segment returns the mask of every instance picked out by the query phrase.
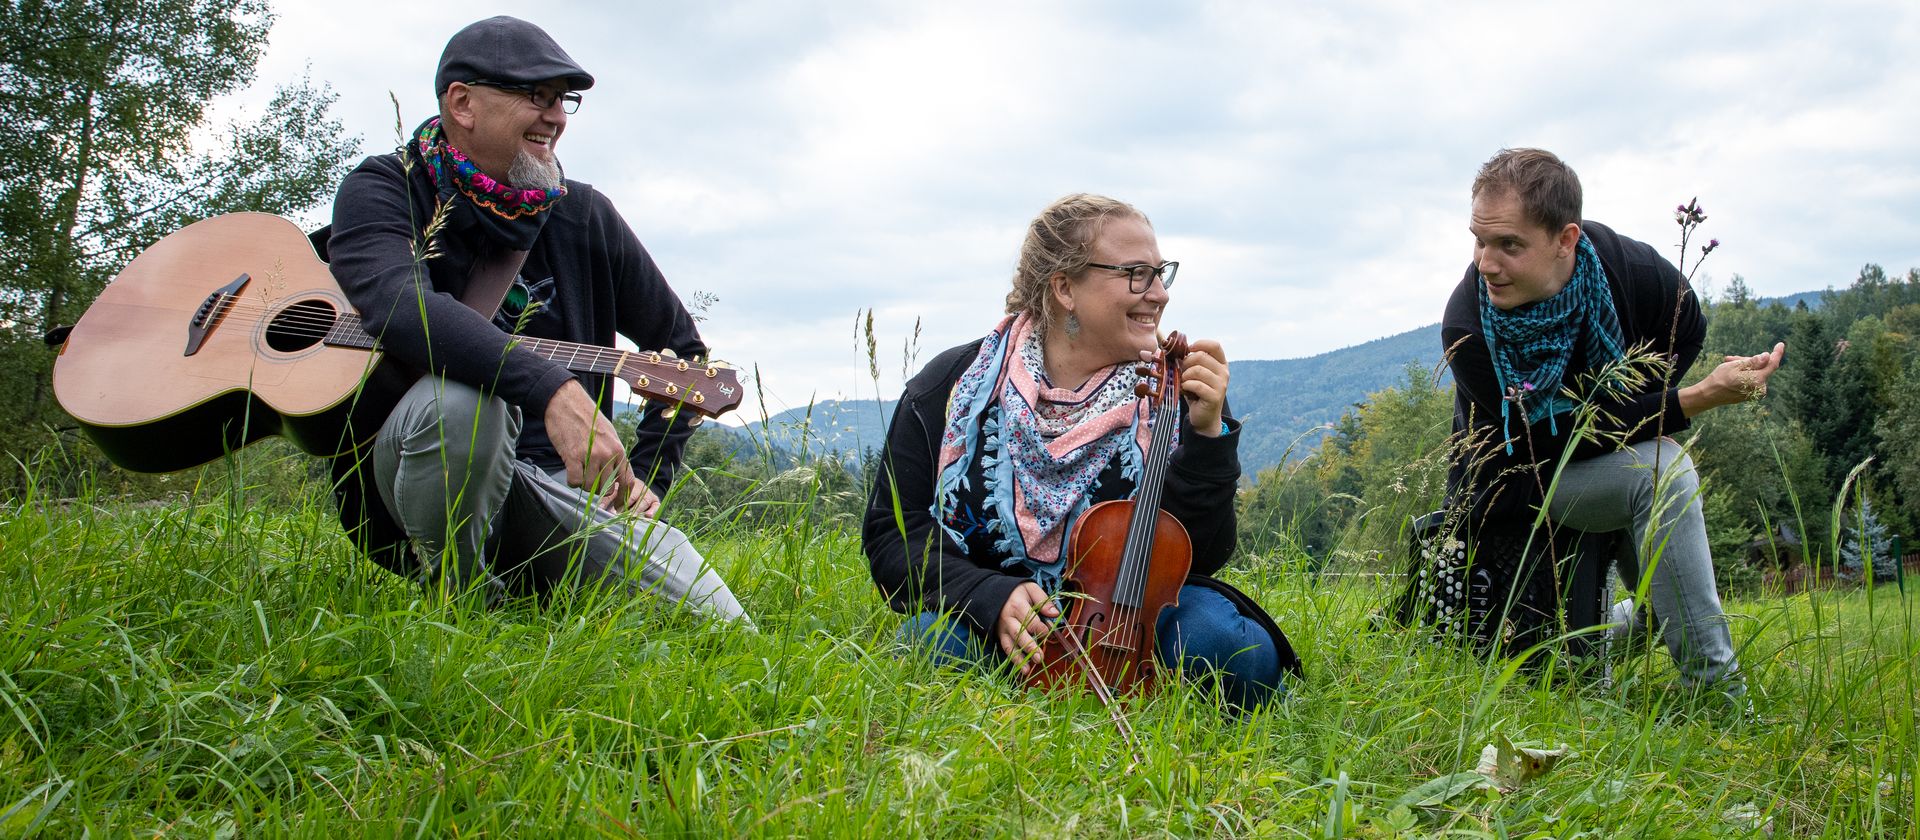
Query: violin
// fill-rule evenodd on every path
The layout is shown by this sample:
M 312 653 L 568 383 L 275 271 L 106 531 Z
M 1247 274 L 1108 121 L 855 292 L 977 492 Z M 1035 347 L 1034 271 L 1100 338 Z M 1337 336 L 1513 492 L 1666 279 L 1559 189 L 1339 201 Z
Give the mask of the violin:
M 1151 411 L 1151 442 L 1133 498 L 1095 503 L 1074 523 L 1065 546 L 1067 560 L 1060 590 L 1054 596 L 1062 607 L 1061 617 L 1042 641 L 1043 661 L 1026 678 L 1028 685 L 1048 688 L 1085 687 L 1109 705 L 1116 693 L 1146 693 L 1157 684 L 1156 627 L 1162 609 L 1175 604 L 1192 566 L 1192 542 L 1182 523 L 1160 508 L 1178 415 L 1180 388 L 1179 362 L 1188 351 L 1187 339 L 1176 331 L 1167 336 L 1153 365 L 1142 365 L 1136 392 Z

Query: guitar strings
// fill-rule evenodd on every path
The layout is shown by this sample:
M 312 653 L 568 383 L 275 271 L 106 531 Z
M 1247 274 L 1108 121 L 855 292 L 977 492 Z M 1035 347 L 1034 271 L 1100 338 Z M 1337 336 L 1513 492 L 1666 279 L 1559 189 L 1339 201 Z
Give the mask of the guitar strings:
M 278 305 L 248 300 L 240 296 L 220 295 L 216 304 L 219 321 L 248 325 L 266 322 L 271 333 L 285 336 L 323 339 L 337 332 L 350 334 L 355 331 L 372 341 L 372 336 L 366 334 L 359 314 L 335 311 L 333 315 L 299 309 L 297 304 L 281 308 L 278 315 L 272 314 Z M 630 356 L 634 361 L 652 366 L 678 369 L 681 360 L 662 355 L 658 360 L 651 358 L 657 351 L 633 351 L 584 345 L 539 337 L 519 336 L 518 340 L 545 352 L 572 351 L 576 359 L 583 354 L 592 354 L 595 364 L 608 363 L 605 357 L 611 355 L 616 363 L 621 357 Z M 718 363 L 687 360 L 689 370 L 731 370 Z

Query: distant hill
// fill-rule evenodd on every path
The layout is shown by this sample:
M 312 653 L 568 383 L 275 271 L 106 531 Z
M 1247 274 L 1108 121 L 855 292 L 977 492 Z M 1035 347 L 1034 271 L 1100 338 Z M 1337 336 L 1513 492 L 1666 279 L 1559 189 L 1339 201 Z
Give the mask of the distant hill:
M 1312 453 L 1325 433 L 1319 427 L 1337 420 L 1342 413 L 1369 394 L 1402 381 L 1405 368 L 1411 362 L 1430 369 L 1438 365 L 1441 355 L 1439 323 L 1309 357 L 1283 360 L 1245 360 L 1231 362 L 1231 397 L 1234 413 L 1244 421 L 1240 454 L 1243 467 L 1249 474 L 1279 464 L 1283 456 L 1296 460 Z M 739 429 L 714 425 L 744 439 L 750 437 L 786 453 L 832 453 L 851 459 L 884 444 L 885 425 L 893 413 L 895 402 L 826 400 L 809 407 L 790 410 Z M 1804 301 L 1809 308 L 1819 308 L 1824 291 L 1815 291 L 1755 300 L 1763 306 L 1777 301 L 1790 308 Z
M 1432 367 L 1440 358 L 1438 324 L 1307 358 L 1275 361 L 1231 361 L 1233 411 L 1245 421 L 1240 452 L 1243 464 L 1250 472 L 1277 464 L 1290 443 L 1298 439 L 1291 457 L 1305 457 L 1318 444 L 1320 434 L 1302 434 L 1335 419 L 1352 404 L 1399 380 L 1408 361 Z M 853 458 L 884 443 L 885 425 L 894 411 L 894 402 L 826 400 L 807 408 L 793 409 L 728 432 L 753 437 L 784 452 L 830 453 Z
M 849 458 L 859 458 L 868 450 L 878 450 L 884 445 L 887 422 L 891 419 L 897 400 L 880 401 L 868 400 L 828 400 L 779 413 L 731 431 L 760 440 L 778 450 L 804 456 L 823 453 L 830 453 Z
M 1760 297 L 1753 299 L 1756 304 L 1763 307 L 1777 302 L 1790 309 L 1795 308 L 1798 304 L 1803 303 L 1810 309 L 1818 310 L 1823 302 L 1823 297 L 1829 290 L 1803 292 L 1780 297 Z
M 1301 359 L 1236 361 L 1230 363 L 1232 407 L 1244 424 L 1240 452 L 1243 468 L 1250 473 L 1278 464 L 1284 455 L 1297 460 L 1311 453 L 1325 434 L 1315 428 L 1336 420 L 1344 411 L 1370 394 L 1400 381 L 1409 362 L 1429 368 L 1437 366 L 1441 355 L 1439 323 Z

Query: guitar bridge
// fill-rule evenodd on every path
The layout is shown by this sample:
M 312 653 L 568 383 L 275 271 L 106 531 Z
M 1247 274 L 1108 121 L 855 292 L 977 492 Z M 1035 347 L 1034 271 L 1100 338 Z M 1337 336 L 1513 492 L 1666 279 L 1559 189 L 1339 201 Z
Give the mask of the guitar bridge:
M 233 281 L 209 294 L 195 312 L 190 322 L 187 344 L 183 356 L 192 356 L 198 352 L 211 330 L 218 325 L 231 308 L 231 302 L 240 290 L 250 279 L 250 274 L 242 273 Z

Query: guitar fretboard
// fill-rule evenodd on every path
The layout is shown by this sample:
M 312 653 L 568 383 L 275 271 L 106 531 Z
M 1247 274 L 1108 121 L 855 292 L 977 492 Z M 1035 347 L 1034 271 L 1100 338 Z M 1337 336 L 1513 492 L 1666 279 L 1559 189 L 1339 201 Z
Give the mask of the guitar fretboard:
M 622 362 L 630 358 L 654 364 L 676 364 L 656 357 L 654 353 L 636 354 L 622 350 L 535 337 L 517 337 L 516 343 L 566 367 L 571 370 L 607 374 L 618 374 Z M 376 339 L 366 332 L 358 315 L 344 312 L 324 336 L 324 342 L 330 345 L 372 350 L 376 347 Z

